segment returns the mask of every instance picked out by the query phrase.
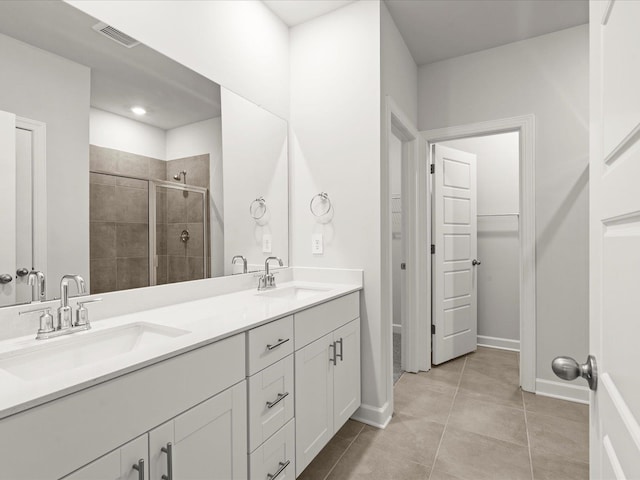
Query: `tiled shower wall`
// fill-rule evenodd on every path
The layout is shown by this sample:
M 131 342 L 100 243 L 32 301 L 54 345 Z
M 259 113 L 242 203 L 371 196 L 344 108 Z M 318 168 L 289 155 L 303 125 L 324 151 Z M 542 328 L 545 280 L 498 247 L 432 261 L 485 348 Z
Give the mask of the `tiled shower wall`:
M 149 286 L 148 207 L 148 181 L 131 179 L 117 175 L 133 176 L 146 179 L 173 180 L 173 175 L 182 170 L 187 170 L 187 184 L 209 188 L 209 154 L 166 161 L 92 145 L 90 151 L 90 261 L 91 293 L 97 293 Z M 203 218 L 207 213 L 202 206 L 202 195 L 176 190 L 158 189 L 156 216 L 157 222 L 158 284 L 204 278 L 204 259 L 210 254 L 203 243 Z M 180 240 L 180 233 L 185 229 L 190 232 L 190 240 L 185 243 Z

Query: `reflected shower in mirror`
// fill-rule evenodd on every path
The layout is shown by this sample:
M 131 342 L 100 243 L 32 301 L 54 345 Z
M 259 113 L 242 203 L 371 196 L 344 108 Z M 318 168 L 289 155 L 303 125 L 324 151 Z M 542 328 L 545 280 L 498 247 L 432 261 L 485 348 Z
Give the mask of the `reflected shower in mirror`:
M 47 277 L 45 299 L 58 297 L 60 276 L 71 272 L 86 278 L 91 294 L 241 273 L 231 267 L 234 255 L 246 256 L 250 270 L 257 269 L 271 252 L 288 260 L 287 122 L 139 42 L 109 26 L 63 2 L 33 1 L 4 1 L 0 3 L 0 60 L 4 69 L 0 81 L 0 165 L 4 177 L 0 185 L 9 198 L 0 213 L 0 226 L 8 234 L 0 242 L 0 274 L 7 274 L 12 280 L 0 284 L 0 306 L 41 299 L 27 282 L 28 272 L 39 271 Z M 256 225 L 247 212 L 250 201 L 262 195 L 269 202 L 270 218 L 266 224 Z

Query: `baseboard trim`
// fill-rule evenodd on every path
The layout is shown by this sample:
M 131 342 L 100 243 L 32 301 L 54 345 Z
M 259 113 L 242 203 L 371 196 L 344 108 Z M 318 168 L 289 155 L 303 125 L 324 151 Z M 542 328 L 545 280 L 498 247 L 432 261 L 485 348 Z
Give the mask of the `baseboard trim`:
M 393 324 L 393 333 L 396 334 L 401 334 L 402 332 L 402 325 L 400 324 Z
M 585 386 L 574 385 L 562 382 L 545 380 L 537 378 L 536 381 L 536 394 L 540 395 L 574 402 L 584 404 L 589 404 L 589 389 Z
M 389 402 L 388 402 L 382 407 L 378 407 L 362 404 L 352 417 L 352 419 L 371 426 L 382 429 L 386 428 L 391 419 L 392 415 Z
M 487 347 L 511 351 L 520 352 L 520 341 L 495 337 L 479 335 L 477 337 L 477 345 Z

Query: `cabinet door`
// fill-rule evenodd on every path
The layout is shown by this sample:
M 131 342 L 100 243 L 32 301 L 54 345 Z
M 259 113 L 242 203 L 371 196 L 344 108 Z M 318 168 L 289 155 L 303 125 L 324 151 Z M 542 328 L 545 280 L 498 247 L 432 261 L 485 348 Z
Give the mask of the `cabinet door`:
M 173 479 L 186 480 L 218 479 L 222 480 L 243 479 L 247 478 L 247 435 L 246 382 L 243 381 L 193 408 L 150 432 L 149 439 L 151 479 L 155 480 L 168 473 L 169 464 L 171 464 Z M 167 443 L 171 443 L 171 448 L 167 448 Z
M 148 451 L 147 436 L 146 434 L 126 444 L 122 447 L 106 455 L 65 477 L 64 480 L 139 480 L 141 477 L 140 471 L 133 468 L 134 465 L 139 465 L 139 460 L 144 460 L 144 479 L 149 480 L 147 464 L 147 455 Z
M 336 342 L 336 347 L 338 359 L 333 374 L 334 402 L 334 430 L 337 432 L 359 407 L 361 403 L 360 358 L 360 320 L 356 319 L 333 332 L 333 341 Z
M 303 348 L 295 353 L 295 389 L 296 441 L 296 475 L 297 477 L 326 444 L 333 435 L 333 363 L 331 359 L 335 353 L 331 347 L 333 340 L 332 334 L 328 334 Z

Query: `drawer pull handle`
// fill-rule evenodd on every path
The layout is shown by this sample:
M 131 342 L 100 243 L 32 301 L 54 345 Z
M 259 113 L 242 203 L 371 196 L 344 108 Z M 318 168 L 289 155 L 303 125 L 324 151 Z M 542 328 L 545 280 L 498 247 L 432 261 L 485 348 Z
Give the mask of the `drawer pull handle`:
M 329 361 L 333 363 L 334 366 L 338 365 L 337 364 L 336 344 L 336 343 L 337 342 L 333 342 L 328 346 L 333 349 L 333 358 L 330 357 Z
M 138 471 L 138 479 L 141 480 L 145 480 L 145 467 L 144 465 L 145 463 L 143 459 L 139 459 L 138 463 L 137 464 L 133 464 L 132 468 L 137 471 Z
M 272 402 L 266 401 L 266 406 L 270 409 L 279 403 L 285 398 L 289 395 L 289 391 L 284 393 L 280 393 L 278 394 L 276 399 Z
M 172 455 L 172 444 L 170 441 L 166 446 L 161 448 L 161 452 L 166 453 L 167 455 L 167 474 L 161 476 L 161 480 L 173 480 Z
M 289 338 L 284 339 L 280 338 L 279 337 L 278 342 L 272 345 L 268 344 L 267 347 L 268 350 L 272 350 L 280 346 L 289 341 Z
M 338 354 L 336 350 L 336 357 L 337 359 L 339 357 L 342 362 L 343 360 L 343 338 L 341 337 L 340 339 L 336 341 L 337 342 L 335 343 L 340 345 L 340 354 L 339 352 Z
M 277 471 L 273 474 L 267 474 L 267 480 L 273 480 L 277 477 L 287 468 L 290 463 L 290 459 L 285 462 L 279 462 L 279 467 Z

